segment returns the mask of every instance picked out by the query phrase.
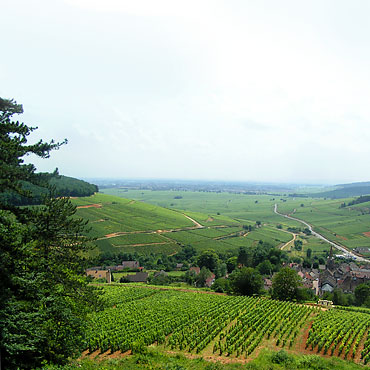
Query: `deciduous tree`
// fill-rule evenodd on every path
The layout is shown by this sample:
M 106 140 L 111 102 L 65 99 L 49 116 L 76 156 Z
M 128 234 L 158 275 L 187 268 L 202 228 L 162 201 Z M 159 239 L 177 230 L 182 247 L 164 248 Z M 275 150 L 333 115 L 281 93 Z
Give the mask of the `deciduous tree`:
M 229 277 L 230 281 L 230 285 L 233 292 L 240 295 L 245 295 L 249 296 L 251 295 L 260 293 L 263 285 L 262 277 L 256 269 L 246 267 L 242 267 L 244 268 L 234 270 L 234 271 Z
M 272 281 L 272 294 L 273 298 L 281 300 L 294 300 L 298 298 L 299 294 L 298 290 L 301 285 L 301 279 L 295 270 L 288 267 L 284 267 L 275 275 Z
M 212 250 L 205 250 L 199 255 L 197 263 L 200 268 L 205 267 L 211 271 L 213 272 L 217 269 L 219 262 L 219 258 L 216 252 Z

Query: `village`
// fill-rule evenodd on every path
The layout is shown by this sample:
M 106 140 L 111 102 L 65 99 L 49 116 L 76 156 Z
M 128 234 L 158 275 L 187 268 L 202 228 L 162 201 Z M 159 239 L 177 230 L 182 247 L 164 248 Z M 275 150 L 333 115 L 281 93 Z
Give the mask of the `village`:
M 301 280 L 303 287 L 311 291 L 316 297 L 322 297 L 339 289 L 344 293 L 354 293 L 358 285 L 370 282 L 370 267 L 367 265 L 359 265 L 352 261 L 336 262 L 331 248 L 330 254 L 325 265 L 319 265 L 318 268 L 305 268 L 301 264 L 295 263 L 283 264 L 283 267 L 288 267 L 296 271 Z M 122 261 L 121 265 L 109 266 L 97 266 L 86 269 L 86 275 L 101 282 L 109 283 L 113 282 L 150 283 L 151 278 L 166 277 L 172 274 L 163 270 L 157 271 L 145 271 L 140 265 L 138 261 Z M 186 281 L 185 274 L 196 276 L 200 274 L 201 268 L 197 266 L 192 266 L 186 271 L 183 270 L 183 264 L 179 262 L 176 266 L 176 272 L 183 272 L 183 275 L 178 274 L 179 280 Z M 263 277 L 264 290 L 269 291 L 272 286 L 272 279 L 276 273 Z M 210 273 L 206 278 L 203 286 L 211 289 L 216 277 L 214 273 Z M 118 282 L 113 278 L 117 272 L 124 275 Z M 228 279 L 227 272 L 223 278 Z

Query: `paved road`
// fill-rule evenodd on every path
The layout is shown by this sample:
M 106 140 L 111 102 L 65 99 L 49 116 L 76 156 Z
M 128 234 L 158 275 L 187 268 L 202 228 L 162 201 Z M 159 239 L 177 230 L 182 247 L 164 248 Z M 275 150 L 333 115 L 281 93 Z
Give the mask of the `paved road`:
M 370 260 L 363 257 L 360 257 L 344 247 L 333 242 L 313 230 L 311 225 L 306 222 L 302 220 L 288 215 L 282 214 L 277 211 L 277 204 L 275 204 L 274 208 L 274 212 L 280 216 L 294 220 L 303 224 L 311 231 L 312 235 L 313 235 L 322 240 L 328 243 L 337 249 L 341 251 L 347 256 L 352 258 L 357 261 L 370 263 Z

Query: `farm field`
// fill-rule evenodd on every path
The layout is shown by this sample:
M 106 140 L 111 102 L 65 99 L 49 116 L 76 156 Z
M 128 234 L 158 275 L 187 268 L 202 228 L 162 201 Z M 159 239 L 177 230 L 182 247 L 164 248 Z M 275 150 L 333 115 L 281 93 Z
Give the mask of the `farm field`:
M 117 282 L 119 282 L 120 278 L 121 278 L 128 275 L 132 275 L 136 274 L 136 272 L 120 271 L 113 271 L 112 274 L 114 280 L 112 281 Z M 168 271 L 170 272 L 166 272 L 168 276 L 174 277 L 178 277 L 181 276 L 185 274 L 185 271 Z M 149 277 L 153 277 L 156 272 L 159 272 L 156 270 L 146 270 L 147 273 L 148 271 Z
M 136 231 L 155 230 L 169 228 L 180 228 L 193 226 L 192 222 L 181 214 L 177 212 L 145 203 L 121 198 L 108 196 L 101 194 L 96 194 L 89 197 L 73 199 L 73 203 L 78 207 L 77 215 L 90 221 L 93 236 L 99 237 L 119 232 L 129 232 Z
M 305 257 L 306 255 L 307 249 L 311 249 L 313 255 L 326 259 L 330 249 L 327 243 L 313 236 L 302 236 L 297 238 L 297 240 L 301 240 L 303 244 L 302 245 L 302 251 L 297 251 L 292 244 L 289 248 L 284 248 L 284 251 L 287 252 L 290 257 Z
M 264 224 L 249 232 L 243 229 L 243 225 L 249 225 L 254 226 L 255 221 L 230 217 L 233 215 L 221 215 L 196 211 L 168 209 L 154 204 L 148 204 L 138 200 L 132 200 L 104 194 L 95 194 L 94 196 L 72 200 L 77 207 L 77 216 L 87 219 L 91 228 L 90 235 L 96 238 L 95 244 L 100 252 L 110 253 L 131 252 L 137 252 L 142 254 L 159 253 L 173 254 L 181 250 L 182 246 L 191 245 L 199 251 L 211 248 L 219 252 L 235 252 L 242 246 L 249 246 L 256 245 L 261 239 L 275 246 L 281 246 L 292 238 L 290 234 L 277 229 L 274 225 Z M 239 211 L 238 216 L 242 215 Z
M 159 289 L 126 285 L 111 285 L 103 287 L 107 302 L 105 310 L 91 315 L 85 355 L 92 354 L 94 357 L 102 353 L 115 356 L 147 346 L 155 348 L 164 353 L 178 353 L 218 361 L 241 363 L 255 358 L 262 347 L 277 350 L 285 349 L 291 353 L 302 354 L 315 354 L 350 359 L 357 363 L 366 363 L 370 356 L 370 340 L 367 335 L 370 325 L 370 317 L 368 313 L 343 311 L 334 309 L 323 311 L 317 308 L 286 302 L 275 301 L 267 298 L 217 295 L 163 288 Z
M 282 213 L 291 214 L 294 212 L 294 216 L 303 220 L 314 226 L 314 230 L 322 234 L 330 240 L 343 245 L 351 249 L 358 247 L 370 247 L 370 238 L 363 233 L 370 231 L 370 202 L 339 208 L 343 201 L 347 203 L 354 198 L 346 199 L 333 200 L 313 199 L 302 199 L 288 200 L 278 205 L 278 211 Z M 302 208 L 301 204 L 305 205 Z
M 169 208 L 175 208 L 187 212 L 202 212 L 206 214 L 226 216 L 242 223 L 254 222 L 259 221 L 270 226 L 282 225 L 285 230 L 288 226 L 302 228 L 302 224 L 284 218 L 273 213 L 273 209 L 275 202 L 278 206 L 278 211 L 285 214 L 290 214 L 311 224 L 316 231 L 333 241 L 351 249 L 358 247 L 370 247 L 370 237 L 363 233 L 370 232 L 370 202 L 355 205 L 349 207 L 339 208 L 343 202 L 347 203 L 354 198 L 327 200 L 320 198 L 297 198 L 284 196 L 256 195 L 248 195 L 228 193 L 217 193 L 180 191 L 157 191 L 143 190 L 103 189 L 105 193 L 128 197 Z M 318 246 L 313 240 L 313 250 Z M 180 199 L 173 199 L 176 197 L 183 197 Z
M 247 195 L 223 192 L 219 193 L 213 192 L 165 191 L 135 190 L 124 191 L 121 189 L 113 188 L 115 189 L 102 189 L 103 193 L 139 200 L 171 209 L 176 209 L 188 212 L 198 212 L 206 215 L 210 218 L 221 216 L 226 216 L 236 221 L 243 223 L 254 223 L 259 220 L 265 223 L 275 224 L 284 222 L 288 225 L 300 227 L 300 224 L 291 220 L 285 220 L 273 213 L 274 204 L 287 197 L 264 195 Z M 175 197 L 183 197 L 180 199 L 175 199 Z

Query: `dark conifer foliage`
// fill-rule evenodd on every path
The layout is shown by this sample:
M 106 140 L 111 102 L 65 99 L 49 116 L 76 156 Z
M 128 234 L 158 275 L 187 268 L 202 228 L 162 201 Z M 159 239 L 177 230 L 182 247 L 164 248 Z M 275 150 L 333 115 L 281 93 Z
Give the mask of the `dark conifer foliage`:
M 10 191 L 21 196 L 31 196 L 29 192 L 21 185 L 25 182 L 40 187 L 46 186 L 45 195 L 40 206 L 30 208 L 17 206 L 0 201 L 0 357 L 2 368 L 11 369 L 25 369 L 37 367 L 47 362 L 56 363 L 63 363 L 82 348 L 86 315 L 92 307 L 99 307 L 99 300 L 94 289 L 89 286 L 83 274 L 85 262 L 82 253 L 88 249 L 88 241 L 82 234 L 86 224 L 83 220 L 73 217 L 76 209 L 67 198 L 57 198 L 48 187 L 48 176 L 37 174 L 33 165 L 24 163 L 24 156 L 32 153 L 42 158 L 48 158 L 50 151 L 58 149 L 66 140 L 61 143 L 39 141 L 37 144 L 27 145 L 27 139 L 34 129 L 22 123 L 12 120 L 12 116 L 23 112 L 22 106 L 11 100 L 0 99 L 0 195 Z

